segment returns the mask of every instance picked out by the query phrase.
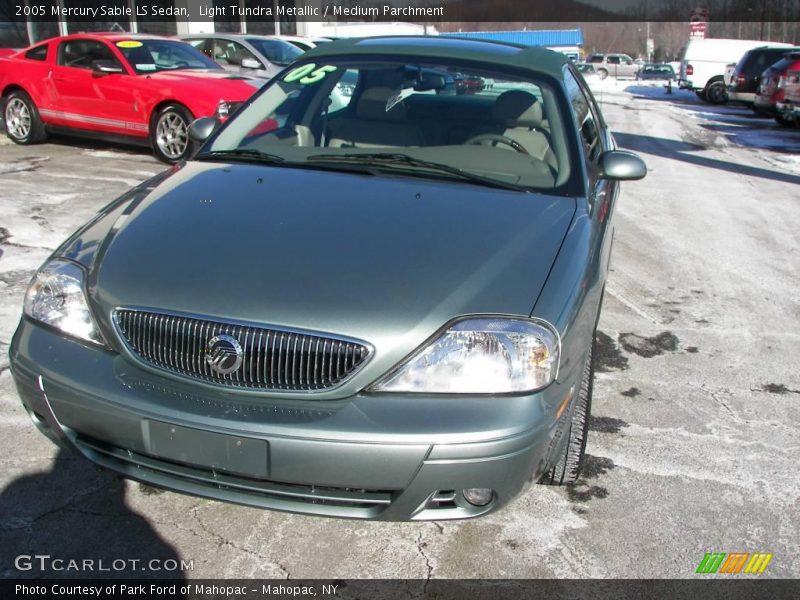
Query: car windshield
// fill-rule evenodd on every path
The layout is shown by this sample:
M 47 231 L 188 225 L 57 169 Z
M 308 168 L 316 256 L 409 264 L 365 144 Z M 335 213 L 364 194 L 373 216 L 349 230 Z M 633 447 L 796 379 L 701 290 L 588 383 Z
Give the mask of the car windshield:
M 221 69 L 221 67 L 189 44 L 170 40 L 141 39 L 137 40 L 126 40 L 115 43 L 133 69 L 139 74 L 146 74 L 161 71 L 168 71 L 180 69 Z
M 571 168 L 573 147 L 566 129 L 572 118 L 563 112 L 568 105 L 553 79 L 532 74 L 525 78 L 500 71 L 443 62 L 390 62 L 378 58 L 353 60 L 334 59 L 300 64 L 272 81 L 251 103 L 235 115 L 198 154 L 199 160 L 255 161 L 293 167 L 346 170 L 448 180 L 519 190 L 550 190 L 565 194 L 576 185 L 577 169 Z
M 302 50 L 290 43 L 279 39 L 257 38 L 247 38 L 248 42 L 259 51 L 260 54 L 266 58 L 272 63 L 279 66 L 286 66 L 290 64 L 303 54 Z

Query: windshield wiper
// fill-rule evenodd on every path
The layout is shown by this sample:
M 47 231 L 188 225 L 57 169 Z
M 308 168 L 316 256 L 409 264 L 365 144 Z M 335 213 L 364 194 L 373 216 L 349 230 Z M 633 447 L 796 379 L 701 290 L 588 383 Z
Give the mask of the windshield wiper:
M 278 155 L 263 152 L 255 149 L 238 148 L 227 150 L 218 150 L 200 153 L 195 156 L 195 160 L 217 160 L 236 159 L 253 162 L 272 164 L 284 163 L 286 159 Z
M 332 164 L 325 164 L 319 165 L 302 161 L 288 161 L 284 157 L 254 149 L 238 148 L 239 149 L 220 150 L 201 153 L 195 156 L 195 160 L 229 160 L 234 159 L 263 164 L 279 164 L 285 167 L 307 169 L 320 169 L 340 171 L 344 170 L 355 173 L 371 175 L 375 175 L 375 168 L 369 166 L 348 161 L 345 169 L 339 168 Z
M 328 162 L 359 163 L 368 163 L 375 166 L 394 165 L 413 167 L 449 174 L 474 183 L 486 186 L 524 192 L 530 191 L 527 187 L 478 175 L 450 165 L 419 159 L 403 153 L 352 153 L 348 154 L 328 154 L 312 155 L 306 158 L 307 162 L 323 161 Z

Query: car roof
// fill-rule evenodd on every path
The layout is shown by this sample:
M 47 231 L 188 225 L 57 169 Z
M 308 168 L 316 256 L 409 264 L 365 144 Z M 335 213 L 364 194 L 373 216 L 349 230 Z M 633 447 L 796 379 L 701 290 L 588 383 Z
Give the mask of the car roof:
M 405 58 L 434 60 L 440 58 L 481 62 L 525 69 L 531 72 L 544 73 L 558 79 L 563 79 L 563 66 L 570 63 L 569 59 L 561 53 L 541 48 L 498 42 L 453 37 L 423 36 L 382 36 L 384 37 L 351 38 L 332 41 L 312 49 L 303 55 L 303 60 L 335 57 L 388 55 Z

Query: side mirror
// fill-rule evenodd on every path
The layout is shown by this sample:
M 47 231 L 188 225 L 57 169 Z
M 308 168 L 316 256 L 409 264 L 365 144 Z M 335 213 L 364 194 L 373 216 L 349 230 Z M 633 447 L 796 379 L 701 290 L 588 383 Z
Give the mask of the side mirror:
M 622 150 L 611 150 L 603 153 L 599 158 L 599 165 L 602 178 L 606 179 L 619 181 L 630 180 L 639 180 L 645 177 L 647 173 L 647 168 L 644 162 L 638 155 Z
M 125 73 L 124 68 L 118 63 L 116 61 L 104 59 L 105 60 L 94 60 L 91 64 L 93 71 L 98 74 L 121 74 Z
M 261 63 L 257 60 L 250 58 L 243 58 L 241 61 L 241 67 L 249 69 L 253 69 L 257 70 L 262 68 Z
M 219 121 L 213 117 L 204 117 L 195 120 L 190 124 L 188 132 L 190 137 L 194 142 L 201 143 L 207 140 L 219 125 Z

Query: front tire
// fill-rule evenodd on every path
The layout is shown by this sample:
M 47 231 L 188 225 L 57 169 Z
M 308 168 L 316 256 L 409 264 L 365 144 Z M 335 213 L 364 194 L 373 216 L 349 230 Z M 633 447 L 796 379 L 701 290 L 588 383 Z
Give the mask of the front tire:
M 539 483 L 546 485 L 570 485 L 576 482 L 580 474 L 584 462 L 593 387 L 594 367 L 593 361 L 594 351 L 593 341 L 585 364 L 578 393 L 571 416 L 566 412 L 562 419 L 569 419 L 567 423 L 561 424 L 566 430 L 567 440 L 564 448 L 558 457 L 556 464 L 543 474 Z
M 175 164 L 190 157 L 194 150 L 194 144 L 189 136 L 189 126 L 193 119 L 192 115 L 184 106 L 177 104 L 170 104 L 163 107 L 154 114 L 151 120 L 150 133 L 150 139 L 154 154 L 159 160 L 169 164 Z
M 786 127 L 790 127 L 797 124 L 799 122 L 794 119 L 787 118 L 781 115 L 776 115 L 774 118 L 777 123 L 782 126 Z
M 4 123 L 7 135 L 13 142 L 23 145 L 35 144 L 46 139 L 47 135 L 45 128 L 35 104 L 26 92 L 19 90 L 11 93 L 5 98 L 3 113 Z

